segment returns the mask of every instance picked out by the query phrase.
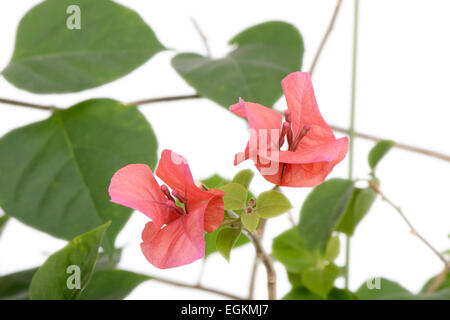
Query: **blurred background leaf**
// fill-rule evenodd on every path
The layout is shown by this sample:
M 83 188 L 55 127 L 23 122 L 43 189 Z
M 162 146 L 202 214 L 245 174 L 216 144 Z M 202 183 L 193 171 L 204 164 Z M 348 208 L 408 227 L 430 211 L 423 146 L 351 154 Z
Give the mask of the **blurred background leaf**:
M 158 40 L 153 32 L 137 13 L 130 9 L 109 0 L 79 0 L 75 2 L 68 0 L 46 0 L 31 9 L 22 19 L 18 27 L 14 52 L 11 61 L 2 73 L 7 80 L 19 88 L 36 93 L 56 93 L 75 92 L 99 86 L 119 78 L 129 73 L 149 59 L 156 53 L 165 49 Z M 81 22 L 81 29 L 70 30 L 66 25 L 66 20 L 69 16 L 66 12 L 67 8 L 72 5 L 80 6 Z

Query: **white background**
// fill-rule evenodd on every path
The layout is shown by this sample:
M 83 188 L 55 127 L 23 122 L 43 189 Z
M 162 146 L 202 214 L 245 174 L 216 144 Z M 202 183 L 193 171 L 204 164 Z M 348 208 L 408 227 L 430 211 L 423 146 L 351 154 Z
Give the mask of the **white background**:
M 360 6 L 360 27 L 356 127 L 360 131 L 450 154 L 450 96 L 449 83 L 450 65 L 449 18 L 450 3 L 446 1 L 376 1 L 362 0 Z M 268 20 L 281 20 L 295 24 L 303 35 L 306 49 L 303 70 L 308 69 L 334 9 L 335 0 L 319 1 L 164 1 L 122 0 L 117 1 L 136 10 L 153 29 L 164 46 L 178 50 L 204 53 L 204 47 L 190 20 L 191 16 L 195 17 L 207 36 L 214 56 L 219 57 L 229 52 L 226 42 L 243 29 Z M 235 168 L 232 163 L 234 153 L 243 150 L 248 134 L 246 123 L 209 100 L 192 100 L 148 105 L 140 107 L 158 135 L 159 149 L 170 148 L 186 157 L 196 178 L 204 178 L 218 171 L 222 176 L 231 177 L 240 169 L 253 166 L 249 161 Z M 427 279 L 441 270 L 442 264 L 425 246 L 409 233 L 407 228 L 395 211 L 385 203 L 379 201 L 361 224 L 352 241 L 350 287 L 355 290 L 367 277 L 382 276 L 398 281 L 410 290 L 418 290 Z M 401 206 L 414 225 L 441 251 L 449 248 L 450 217 L 449 190 L 450 167 L 448 162 L 394 149 L 378 168 L 384 192 Z M 126 102 L 144 98 L 194 93 L 171 67 L 170 60 L 177 51 L 167 51 L 158 54 L 142 67 L 121 79 L 101 87 L 75 94 L 55 95 L 36 95 L 17 89 L 0 77 L 0 97 L 66 107 L 88 98 L 111 97 Z M 329 123 L 344 126 L 349 125 L 353 1 L 345 0 L 333 31 L 313 76 L 313 82 L 322 114 Z M 0 275 L 42 264 L 48 256 L 66 243 L 12 220 L 0 240 Z M 201 267 L 200 261 L 184 267 L 162 271 L 151 266 L 140 253 L 140 234 L 148 218 L 136 211 L 117 239 L 117 245 L 126 247 L 120 267 L 131 270 L 195 284 Z M 203 284 L 245 296 L 254 254 L 251 246 L 234 250 L 229 264 L 217 254 L 208 260 L 202 280 Z M 4 1 L 0 3 L 0 69 L 7 65 L 12 53 L 16 28 L 21 17 L 39 0 Z M 149 281 L 137 288 L 129 297 L 136 299 L 204 299 L 221 297 L 194 290 L 183 289 Z M 0 136 L 12 129 L 48 117 L 47 112 L 0 104 Z M 358 139 L 355 145 L 355 176 L 365 178 L 368 172 L 367 154 L 374 143 Z M 271 239 L 290 226 L 286 215 L 272 220 L 268 225 L 264 244 L 270 251 Z M 297 220 L 300 205 L 310 189 L 283 189 L 295 205 L 292 213 Z M 277 263 L 278 297 L 290 289 L 283 267 Z M 261 266 L 258 275 L 256 298 L 266 298 L 265 271 Z M 252 187 L 256 194 L 271 187 L 257 174 Z M 329 177 L 347 177 L 347 158 L 334 171 Z M 275 105 L 280 110 L 285 108 L 284 98 Z M 337 261 L 343 263 L 343 253 Z

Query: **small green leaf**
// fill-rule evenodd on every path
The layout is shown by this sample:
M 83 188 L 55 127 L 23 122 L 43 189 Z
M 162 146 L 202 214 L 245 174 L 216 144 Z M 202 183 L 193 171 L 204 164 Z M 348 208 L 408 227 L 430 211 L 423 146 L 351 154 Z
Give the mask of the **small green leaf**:
M 334 236 L 330 238 L 327 244 L 325 254 L 325 259 L 330 262 L 333 262 L 338 256 L 340 252 L 340 243 L 339 236 Z
M 379 162 L 388 152 L 391 148 L 395 146 L 395 142 L 390 140 L 381 140 L 373 147 L 369 153 L 368 160 L 369 165 L 372 170 L 376 170 L 375 169 Z
M 236 183 L 230 183 L 219 188 L 226 193 L 223 199 L 224 201 L 224 206 L 226 210 L 241 210 L 244 208 L 247 197 L 247 189 L 240 184 Z
M 283 194 L 279 192 L 274 190 L 269 190 L 271 191 L 266 191 L 261 193 L 257 198 L 256 203 L 256 211 L 260 217 L 267 219 L 268 218 L 272 218 L 280 215 L 292 209 L 292 206 L 290 202 Z
M 195 88 L 200 95 L 214 101 L 220 105 L 227 108 L 238 101 L 238 97 L 270 107 L 281 97 L 282 93 L 280 82 L 289 73 L 300 70 L 304 51 L 302 38 L 298 30 L 293 25 L 282 22 L 274 21 L 260 24 L 245 30 L 233 38 L 229 43 L 237 48 L 223 58 L 213 59 L 192 53 L 182 53 L 175 56 L 172 60 L 172 65 L 180 76 L 190 85 Z
M 42 2 L 30 10 L 21 20 L 17 31 L 15 48 L 12 59 L 2 73 L 7 80 L 17 87 L 36 93 L 58 93 L 75 92 L 99 86 L 119 78 L 129 73 L 152 57 L 156 53 L 165 49 L 158 40 L 153 32 L 137 13 L 128 8 L 108 0 L 79 0 L 75 2 L 71 0 L 48 0 Z M 66 26 L 66 22 L 74 13 L 69 14 L 65 12 L 72 5 L 77 5 L 80 9 L 81 29 L 70 29 Z
M 216 247 L 217 249 L 224 258 L 229 262 L 231 249 L 233 248 L 237 241 L 241 233 L 241 228 L 223 228 L 218 234 L 216 240 Z
M 317 259 L 309 252 L 300 236 L 300 234 L 297 227 L 293 227 L 275 238 L 273 241 L 272 252 L 274 258 L 282 263 L 289 272 L 294 273 L 298 273 L 304 271 L 304 270 L 313 266 L 317 263 Z
M 300 214 L 300 222 L 298 227 L 301 235 L 304 240 L 307 247 L 311 252 L 317 251 L 324 253 L 329 238 L 332 232 L 344 213 L 353 193 L 354 186 L 352 180 L 342 179 L 331 179 L 314 188 L 305 200 L 302 206 Z
M 80 299 L 83 300 L 120 300 L 125 298 L 139 285 L 143 282 L 152 279 L 151 277 L 133 272 L 121 270 L 102 270 L 94 273 L 87 287 L 81 294 Z
M 51 255 L 46 261 L 38 270 L 33 277 L 30 287 L 30 298 L 36 300 L 70 300 L 79 299 L 81 293 L 87 285 L 92 275 L 98 255 L 98 251 L 103 235 L 112 222 L 108 222 L 103 225 L 95 229 L 77 237 L 71 241 L 62 249 Z M 70 271 L 69 267 L 79 267 L 80 284 L 80 288 L 69 288 L 69 283 L 73 284 L 70 277 L 77 277 L 77 271 Z
M 360 299 L 365 300 L 389 300 L 408 299 L 414 296 L 409 291 L 396 282 L 383 278 L 373 278 L 363 283 L 357 291 L 356 294 Z
M 113 254 L 115 238 L 130 216 L 132 209 L 111 203 L 107 190 L 112 176 L 117 170 L 131 163 L 144 163 L 153 168 L 156 163 L 157 142 L 151 126 L 142 114 L 135 108 L 110 99 L 95 99 L 82 102 L 68 109 L 55 111 L 48 119 L 11 131 L 0 139 L 0 205 L 8 215 L 17 219 L 30 226 L 59 238 L 69 240 L 110 220 L 112 224 L 106 234 L 102 245 L 107 253 Z
M 211 233 L 206 233 L 205 236 L 205 259 L 209 257 L 213 253 L 217 252 L 216 244 L 216 240 L 218 235 L 222 230 L 226 228 L 227 227 L 221 227 Z M 250 241 L 247 236 L 241 233 L 233 247 L 236 248 L 247 244 L 251 242 Z
M 202 182 L 207 188 L 211 189 L 211 188 L 215 189 L 220 188 L 220 187 L 229 183 L 230 183 L 230 181 L 222 177 L 217 174 L 214 174 L 214 175 L 206 179 L 202 180 Z
M 249 213 L 243 212 L 241 215 L 241 221 L 244 227 L 250 231 L 252 232 L 256 230 L 258 226 L 260 219 L 259 215 L 255 212 Z
M 233 178 L 232 182 L 240 184 L 246 188 L 247 189 L 249 189 L 250 184 L 254 176 L 254 172 L 249 169 L 246 169 L 239 171 Z
M 359 188 L 355 188 L 351 199 L 349 205 L 348 205 L 342 218 L 336 227 L 336 231 L 339 231 L 351 236 L 353 235 L 356 228 L 359 223 L 365 216 L 369 211 L 376 199 L 377 194 L 372 188 L 368 187 L 363 189 Z
M 302 281 L 306 288 L 307 288 L 321 297 L 321 298 L 326 299 L 329 293 L 333 287 L 335 279 L 339 276 L 339 269 L 335 264 L 330 263 L 322 269 L 318 268 L 312 268 L 307 270 L 302 273 Z

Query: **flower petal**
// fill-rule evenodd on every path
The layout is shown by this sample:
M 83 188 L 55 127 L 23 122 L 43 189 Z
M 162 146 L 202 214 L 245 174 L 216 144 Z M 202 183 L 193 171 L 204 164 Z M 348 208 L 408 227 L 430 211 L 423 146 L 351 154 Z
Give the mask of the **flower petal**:
M 155 227 L 151 222 L 147 223 L 143 231 L 142 236 L 141 250 L 148 261 L 157 268 L 164 269 L 176 267 L 188 264 L 203 257 L 205 253 L 204 226 L 204 215 L 206 206 L 202 206 L 184 216 L 181 216 L 169 223 L 159 231 L 155 231 Z
M 163 205 L 167 200 L 161 191 L 159 186 L 155 179 L 151 170 L 146 164 L 130 164 L 117 171 L 112 178 L 109 188 L 109 192 L 112 202 L 128 207 L 132 208 L 143 213 L 151 219 L 155 225 L 159 228 L 173 217 L 173 211 Z
M 179 191 L 187 200 L 188 204 L 194 202 L 209 199 L 211 195 L 197 187 L 194 182 L 187 160 L 183 157 L 172 151 L 168 150 L 162 150 L 161 157 L 156 172 L 157 176 L 173 189 Z
M 237 104 L 230 106 L 229 110 L 239 116 L 247 118 L 250 128 L 255 129 L 280 129 L 282 122 L 282 116 L 278 112 L 274 110 L 258 104 L 250 102 L 246 102 L 241 99 Z
M 331 129 L 323 119 L 318 107 L 309 73 L 305 72 L 294 72 L 285 77 L 282 81 L 282 86 L 285 96 L 288 108 L 291 112 L 292 116 L 292 127 L 295 137 L 302 128 L 306 124 L 311 128 L 301 143 L 305 145 L 309 145 L 322 144 L 323 142 L 336 139 Z
M 215 195 L 208 201 L 204 217 L 204 228 L 206 232 L 212 232 L 218 228 L 221 224 L 224 218 L 224 204 L 223 197 L 226 193 L 222 191 L 217 189 L 210 189 L 207 191 Z

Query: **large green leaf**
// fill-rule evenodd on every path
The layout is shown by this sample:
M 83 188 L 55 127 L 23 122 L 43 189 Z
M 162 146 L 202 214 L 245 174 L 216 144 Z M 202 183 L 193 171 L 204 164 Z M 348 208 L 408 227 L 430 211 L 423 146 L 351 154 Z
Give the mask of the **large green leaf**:
M 0 300 L 4 299 L 7 300 L 24 300 L 29 299 L 29 287 L 33 277 L 39 268 L 38 267 L 29 269 L 17 272 L 0 277 Z M 117 265 L 120 259 L 122 250 L 117 248 L 112 259 L 104 253 L 100 253 L 97 259 L 94 270 L 94 274 L 99 271 L 107 270 L 112 269 Z
M 82 300 L 119 300 L 123 299 L 131 293 L 137 286 L 143 282 L 151 279 L 151 277 L 133 272 L 121 270 L 102 270 L 94 273 L 88 285 L 84 291 L 82 291 L 80 298 Z
M 74 92 L 96 87 L 122 77 L 141 65 L 156 53 L 164 49 L 153 32 L 137 13 L 128 8 L 109 0 L 46 0 L 33 8 L 22 18 L 17 31 L 15 49 L 10 63 L 2 72 L 5 78 L 17 87 L 36 93 L 55 93 Z M 71 16 L 65 12 L 72 4 L 80 7 L 81 29 L 69 29 L 66 24 L 67 19 Z
M 297 227 L 293 227 L 275 238 L 273 241 L 272 250 L 273 257 L 282 263 L 289 272 L 296 273 L 301 272 L 310 267 L 314 266 L 317 262 L 317 260 L 312 253 L 308 251 L 301 237 Z
M 6 215 L 1 216 L 0 219 L 0 237 L 6 225 L 9 220 L 9 216 L 5 214 Z
M 214 59 L 191 53 L 185 53 L 179 54 L 173 58 L 172 65 L 181 76 L 201 95 L 227 108 L 232 104 L 237 103 L 239 96 L 245 100 L 260 103 L 270 108 L 282 94 L 280 82 L 287 74 L 300 70 L 304 50 L 302 37 L 299 32 L 293 25 L 277 21 L 263 23 L 252 27 L 235 36 L 228 44 L 238 47 L 222 59 Z
M 85 101 L 67 110 L 56 110 L 49 119 L 17 129 L 9 133 L 0 140 L 0 205 L 9 215 L 18 219 L 26 224 L 57 237 L 69 240 L 110 220 L 112 224 L 105 237 L 103 246 L 111 255 L 114 245 L 114 239 L 129 217 L 132 210 L 109 202 L 108 187 L 112 175 L 120 168 L 131 163 L 146 163 L 153 167 L 156 162 L 157 143 L 150 125 L 139 111 L 131 106 L 125 106 L 118 102 L 106 99 Z
M 355 188 L 350 202 L 346 209 L 344 214 L 342 218 L 336 228 L 336 230 L 344 233 L 350 236 L 352 236 L 358 224 L 364 217 L 369 211 L 371 207 L 376 200 L 377 194 L 372 188 L 368 187 L 363 189 L 359 188 Z
M 108 222 L 103 225 L 93 230 L 79 236 L 70 241 L 67 246 L 51 255 L 46 261 L 38 270 L 33 277 L 30 287 L 30 298 L 37 300 L 70 300 L 79 299 L 81 293 L 87 285 L 91 278 L 98 255 L 98 250 L 104 233 L 111 223 Z M 75 271 L 68 269 L 73 266 L 78 267 L 80 280 L 80 288 L 69 288 L 69 278 L 77 275 Z
M 324 253 L 329 237 L 344 213 L 353 193 L 354 186 L 352 180 L 340 179 L 331 179 L 314 188 L 305 200 L 301 209 L 299 228 L 302 239 L 303 238 L 308 249 L 313 252 L 317 250 Z
M 371 279 L 361 285 L 356 294 L 360 299 L 367 300 L 380 300 L 401 299 L 399 298 L 407 299 L 413 295 L 406 289 L 396 282 L 383 278 L 377 279 Z M 376 281 L 379 281 L 379 288 L 376 287 Z
M 225 192 L 225 194 L 223 198 L 224 202 L 224 208 L 227 210 L 243 210 L 246 203 L 247 197 L 247 189 L 242 185 L 238 183 L 230 183 L 220 187 L 221 190 Z

